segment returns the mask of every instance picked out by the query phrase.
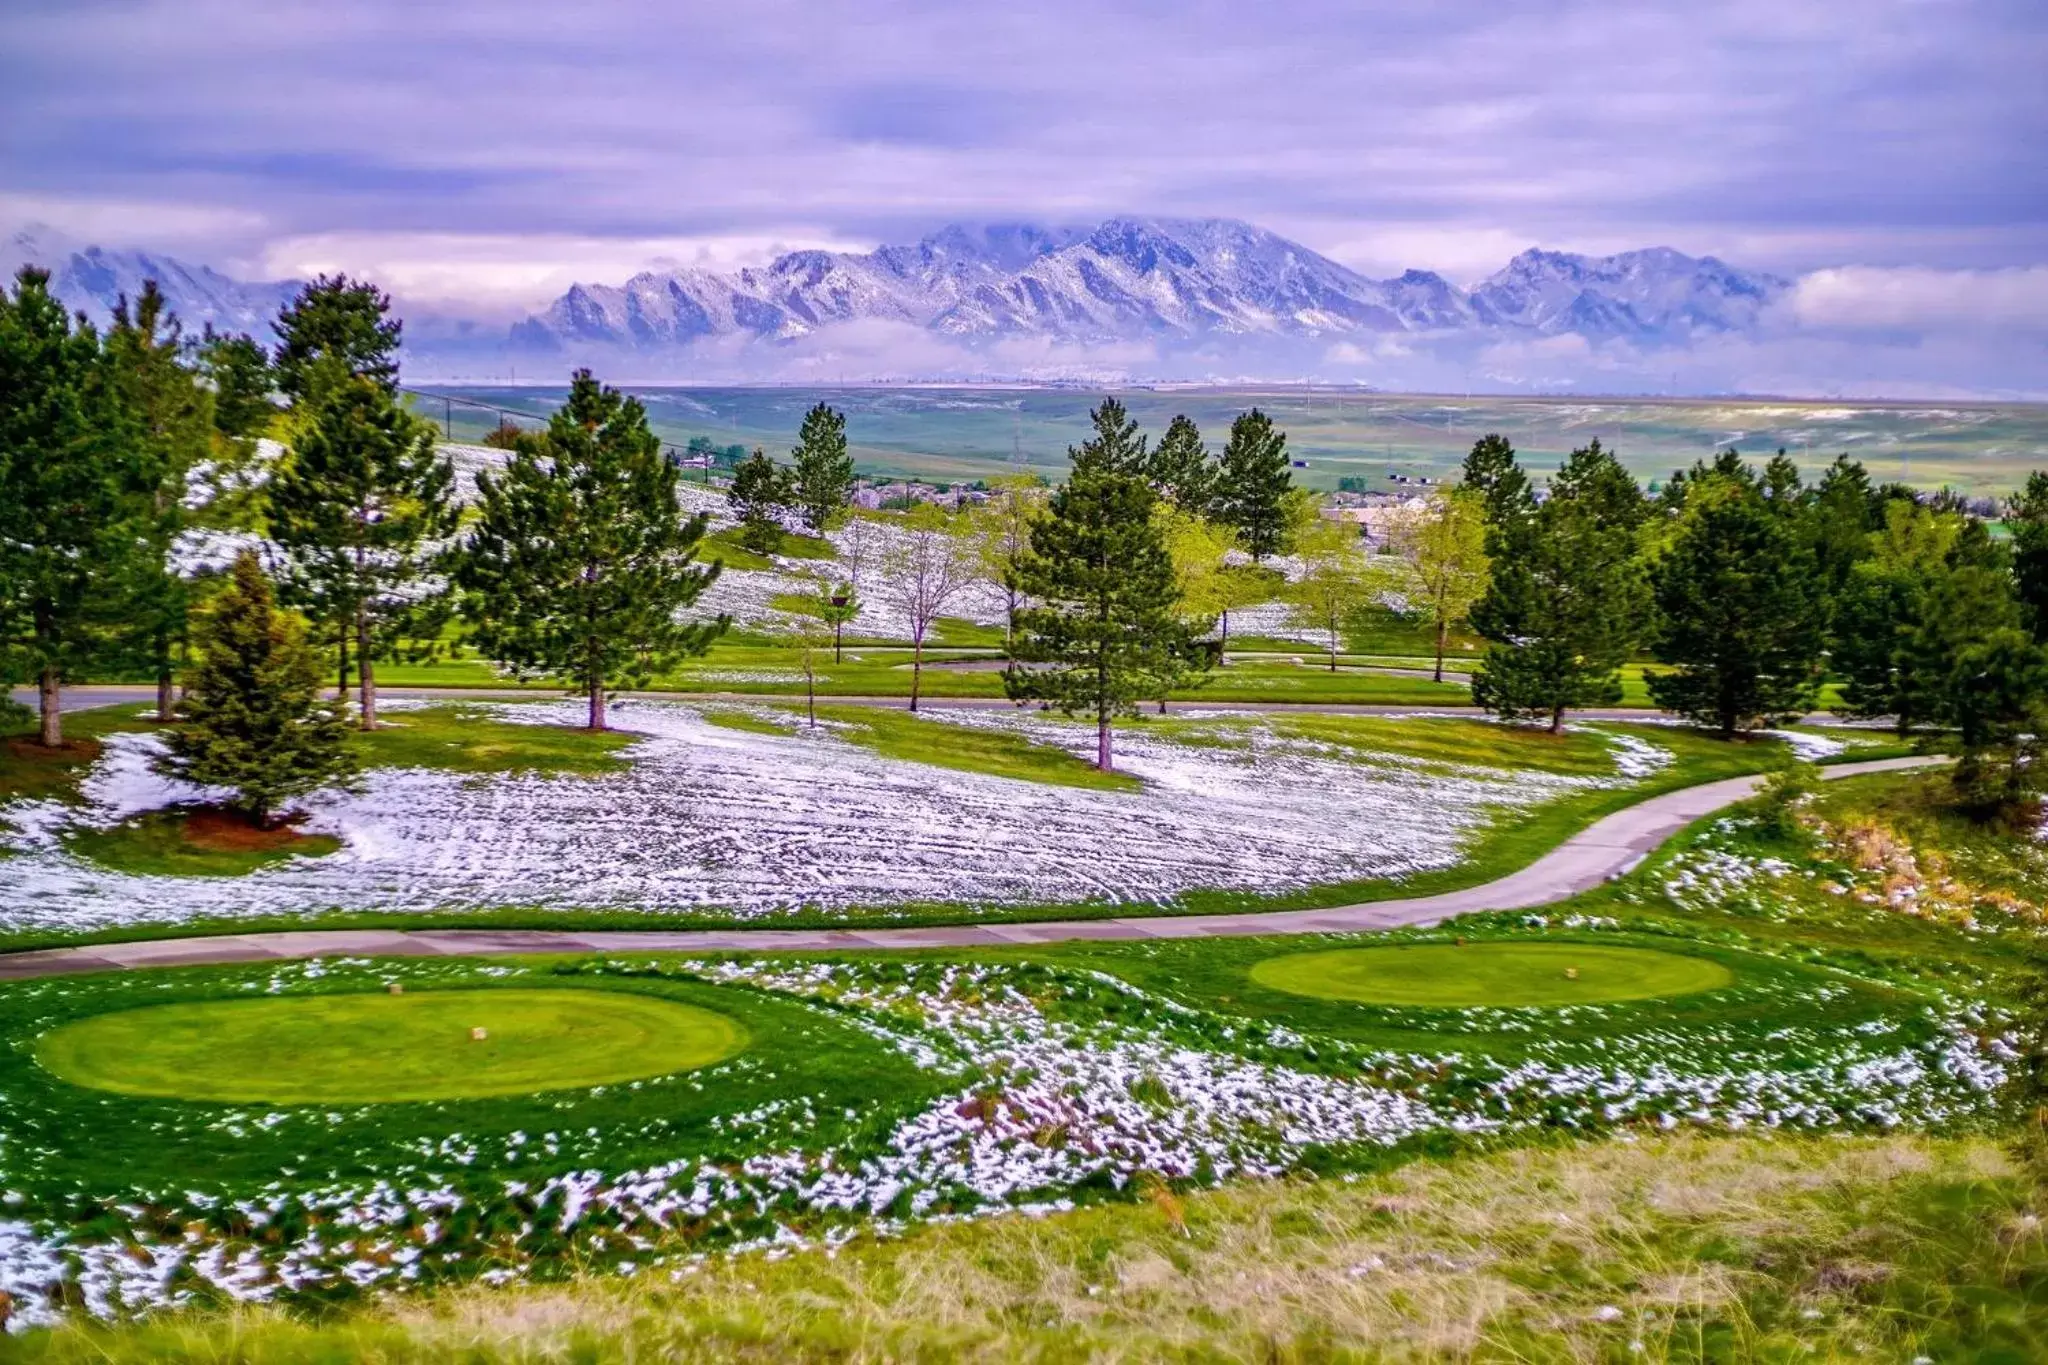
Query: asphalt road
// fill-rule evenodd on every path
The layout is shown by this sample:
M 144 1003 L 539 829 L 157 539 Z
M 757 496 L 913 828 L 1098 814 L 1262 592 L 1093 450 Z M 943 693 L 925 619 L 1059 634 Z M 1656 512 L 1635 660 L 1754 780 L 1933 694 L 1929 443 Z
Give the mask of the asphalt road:
M 669 931 L 367 930 L 304 931 L 179 938 L 0 955 L 0 980 L 113 970 L 276 961 L 336 955 L 473 956 L 532 953 L 875 949 L 1000 946 L 1082 940 L 1132 940 L 1334 933 L 1432 925 L 1465 912 L 1531 908 L 1562 900 L 1631 870 L 1655 848 L 1689 823 L 1751 795 L 1765 779 L 1757 775 L 1714 782 L 1659 795 L 1602 819 L 1519 871 L 1476 887 L 1430 896 L 1304 911 L 1050 921 L 912 928 Z M 1941 758 L 1909 757 L 1836 765 L 1820 770 L 1829 779 L 1938 764 Z

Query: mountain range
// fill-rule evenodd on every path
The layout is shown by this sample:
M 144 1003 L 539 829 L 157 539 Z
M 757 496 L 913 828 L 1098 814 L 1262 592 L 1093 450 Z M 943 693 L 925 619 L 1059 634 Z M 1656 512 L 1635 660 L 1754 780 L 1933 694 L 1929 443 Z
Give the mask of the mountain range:
M 863 252 L 795 251 L 762 266 L 725 272 L 694 268 L 642 273 L 620 284 L 580 283 L 511 328 L 408 309 L 408 365 L 416 374 L 524 356 L 582 363 L 593 353 L 645 362 L 690 357 L 705 343 L 738 343 L 766 372 L 777 356 L 881 323 L 883 336 L 922 334 L 969 359 L 1017 340 L 1079 349 L 1141 342 L 1153 355 L 1198 354 L 1244 375 L 1300 373 L 1295 360 L 1335 343 L 1401 336 L 1449 347 L 1573 335 L 1596 344 L 1619 340 L 1645 351 L 1683 347 L 1700 338 L 1753 333 L 1790 281 L 1662 247 L 1598 257 L 1531 249 L 1468 290 L 1424 269 L 1375 280 L 1271 232 L 1241 221 L 1119 217 L 1090 228 L 951 225 L 912 244 Z M 47 229 L 28 229 L 0 244 L 0 268 L 31 262 L 50 268 L 59 297 L 101 319 L 153 277 L 190 331 L 206 324 L 268 338 L 268 323 L 300 284 L 292 280 L 249 282 L 159 253 L 72 243 Z
M 1023 336 L 1082 345 L 1138 340 L 1171 344 L 1234 338 L 1340 338 L 1359 334 L 1493 332 L 1679 343 L 1702 332 L 1748 331 L 1790 282 L 1660 247 L 1600 258 L 1531 249 L 1468 292 L 1430 271 L 1412 270 L 1392 279 L 1372 279 L 1266 230 L 1236 220 L 1115 219 L 1088 230 L 950 226 L 910 246 L 886 246 L 870 253 L 791 252 L 760 268 L 724 273 L 695 269 L 640 273 L 621 285 L 576 284 L 542 312 L 514 327 L 514 341 L 525 350 L 565 350 L 592 343 L 646 350 L 729 336 L 788 342 L 849 321 L 887 321 L 968 343 Z

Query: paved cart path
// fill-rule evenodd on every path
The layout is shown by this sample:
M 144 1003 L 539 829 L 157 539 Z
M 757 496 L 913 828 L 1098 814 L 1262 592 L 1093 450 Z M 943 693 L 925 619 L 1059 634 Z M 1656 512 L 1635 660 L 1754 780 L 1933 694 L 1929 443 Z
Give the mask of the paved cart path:
M 1560 901 L 1630 870 L 1660 844 L 1691 822 L 1754 794 L 1765 778 L 1749 776 L 1708 783 L 1655 796 L 1599 820 L 1520 871 L 1475 887 L 1435 895 L 1313 910 L 1021 922 L 922 927 L 777 930 L 606 931 L 465 929 L 313 930 L 162 939 L 0 955 L 0 980 L 85 972 L 171 966 L 244 963 L 338 955 L 462 956 L 534 953 L 861 949 L 1001 946 L 1079 940 L 1129 940 L 1324 933 L 1426 926 L 1466 912 L 1529 908 Z M 1907 757 L 1834 765 L 1820 771 L 1832 779 L 1943 763 L 1938 757 Z

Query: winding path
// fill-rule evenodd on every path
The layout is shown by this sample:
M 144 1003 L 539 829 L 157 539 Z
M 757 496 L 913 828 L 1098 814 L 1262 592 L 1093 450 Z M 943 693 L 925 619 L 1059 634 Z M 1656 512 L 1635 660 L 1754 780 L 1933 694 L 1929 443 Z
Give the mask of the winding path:
M 1328 933 L 1432 925 L 1462 913 L 1536 907 L 1568 898 L 1634 868 L 1659 844 L 1695 820 L 1752 795 L 1765 779 L 1749 775 L 1665 793 L 1604 817 L 1521 870 L 1480 886 L 1427 896 L 1313 910 L 1155 916 L 900 928 L 778 930 L 604 931 L 467 929 L 311 930 L 177 938 L 0 954 L 0 980 L 168 966 L 237 964 L 336 955 L 468 956 L 533 953 L 950 948 L 999 946 L 1079 940 L 1129 940 Z M 1831 779 L 1945 763 L 1939 757 L 1905 757 L 1835 765 L 1820 771 Z

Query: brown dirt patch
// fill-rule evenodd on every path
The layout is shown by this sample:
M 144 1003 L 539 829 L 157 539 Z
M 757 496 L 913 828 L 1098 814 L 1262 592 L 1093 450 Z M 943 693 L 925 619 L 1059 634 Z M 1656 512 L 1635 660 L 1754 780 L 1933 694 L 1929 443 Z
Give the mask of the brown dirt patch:
M 306 846 L 333 842 L 322 836 L 306 836 L 287 824 L 269 828 L 258 827 L 239 814 L 217 809 L 207 808 L 188 811 L 183 822 L 184 841 L 196 848 L 212 852 L 259 852 L 299 850 Z

